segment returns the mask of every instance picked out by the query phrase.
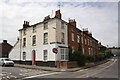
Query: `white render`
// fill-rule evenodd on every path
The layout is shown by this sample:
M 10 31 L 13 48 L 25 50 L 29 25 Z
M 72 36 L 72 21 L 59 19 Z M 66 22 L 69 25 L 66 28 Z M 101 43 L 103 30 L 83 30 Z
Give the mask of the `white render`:
M 66 51 L 68 48 L 67 49 L 68 45 L 68 40 L 67 35 L 68 37 L 67 30 L 67 25 L 63 20 L 64 24 L 64 29 L 61 29 L 61 22 L 62 20 L 55 18 L 54 19 L 50 19 L 48 22 L 48 29 L 45 29 L 44 31 L 44 23 L 40 23 L 36 25 L 36 32 L 33 33 L 33 27 L 30 27 L 26 28 L 26 35 L 23 35 L 23 30 L 20 30 L 19 33 L 19 40 L 15 45 L 11 51 L 9 55 L 9 58 L 13 60 L 23 60 L 23 52 L 26 52 L 26 60 L 32 60 L 33 55 L 32 52 L 34 49 L 36 52 L 36 61 L 44 61 L 43 58 L 43 50 L 48 50 L 48 57 L 47 61 L 61 61 L 61 56 L 60 49 L 62 49 L 58 46 L 62 46 L 67 48 L 64 48 L 65 50 L 65 54 L 69 54 L 67 53 L 66 52 Z M 61 42 L 61 35 L 62 31 L 65 35 L 64 34 L 65 38 L 64 40 L 65 42 L 64 44 L 60 44 L 54 43 L 56 44 L 49 44 L 52 42 Z M 43 40 L 44 42 L 43 37 L 44 33 L 48 32 L 46 33 L 48 33 L 48 44 L 43 44 Z M 35 35 L 36 35 L 36 44 L 34 47 L 32 44 L 32 36 Z M 52 49 L 54 48 L 57 48 L 58 49 L 58 53 L 57 54 L 53 53 Z M 26 38 L 26 47 L 23 47 L 23 38 Z M 67 61 L 67 59 L 63 60 L 66 61 Z

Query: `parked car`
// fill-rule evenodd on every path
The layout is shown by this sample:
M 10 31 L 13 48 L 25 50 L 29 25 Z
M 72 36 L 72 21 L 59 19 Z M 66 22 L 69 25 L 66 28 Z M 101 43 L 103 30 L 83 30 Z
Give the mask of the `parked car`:
M 7 58 L 0 58 L 0 65 L 3 66 L 14 66 L 14 63 L 11 59 Z

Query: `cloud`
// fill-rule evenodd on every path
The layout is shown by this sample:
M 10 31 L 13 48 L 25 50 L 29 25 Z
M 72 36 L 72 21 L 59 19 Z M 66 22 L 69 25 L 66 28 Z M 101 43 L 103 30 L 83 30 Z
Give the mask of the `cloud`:
M 118 44 L 118 19 L 117 21 L 118 14 L 117 3 L 113 2 L 76 2 L 72 3 L 68 2 L 65 2 L 61 3 L 61 11 L 63 20 L 68 21 L 69 17 L 70 18 L 76 19 L 77 23 L 77 27 L 81 29 L 81 27 L 88 27 L 89 29 L 93 34 L 93 36 L 105 45 L 113 46 L 117 46 Z M 0 4 L 2 8 L 0 8 L 0 12 L 3 12 L 1 13 L 0 14 L 0 27 L 1 25 L 0 29 L 2 33 L 0 33 L 3 37 L 0 36 L 0 42 L 1 40 L 1 39 L 5 39 L 9 40 L 12 45 L 14 45 L 17 39 L 17 36 L 19 36 L 18 31 L 18 30 L 22 28 L 23 21 L 26 20 L 30 21 L 30 24 L 34 24 L 42 21 L 45 16 L 50 15 L 53 17 L 54 13 L 52 15 L 52 10 L 54 11 L 58 9 L 58 3 L 52 2 L 47 3 L 43 2 L 22 2 L 10 2 L 13 0 L 8 0 L 0 2 Z M 34 0 L 30 0 L 32 1 Z

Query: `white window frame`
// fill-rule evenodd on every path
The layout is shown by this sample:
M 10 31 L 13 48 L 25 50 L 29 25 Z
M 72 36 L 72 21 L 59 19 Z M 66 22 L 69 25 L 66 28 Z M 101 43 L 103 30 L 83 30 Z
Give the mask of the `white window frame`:
M 36 26 L 33 26 L 33 33 L 37 32 L 36 31 Z
M 72 47 L 72 53 L 76 52 L 75 51 L 75 47 L 73 45 Z
M 65 51 L 62 47 L 60 50 L 61 56 L 61 60 L 65 60 Z
M 84 48 L 82 48 L 82 52 L 84 56 Z
M 23 60 L 26 61 L 26 52 L 23 52 Z
M 48 22 L 45 22 L 44 25 L 44 29 L 48 29 Z
M 43 50 L 43 61 L 47 61 L 48 59 L 48 50 Z
M 80 43 L 80 37 L 81 36 L 77 35 L 77 42 Z
M 44 44 L 48 44 L 48 33 L 44 33 Z
M 83 35 L 81 38 L 82 43 L 83 45 Z
M 64 27 L 64 22 L 61 22 L 61 29 L 64 29 L 65 25 Z
M 36 45 L 36 35 L 33 35 L 32 38 L 32 45 Z
M 89 47 L 88 50 L 89 56 L 91 54 L 90 49 Z
M 26 38 L 23 38 L 23 47 L 27 46 L 26 45 Z
M 74 33 L 71 34 L 72 38 L 72 41 L 74 41 Z
M 85 37 L 85 45 L 87 45 L 87 39 Z
M 89 42 L 89 38 L 88 41 L 88 45 L 90 45 Z
M 26 29 L 23 29 L 23 35 L 26 35 Z
M 68 49 L 66 47 L 66 49 L 65 52 L 66 50 L 65 55 L 65 59 L 68 60 L 69 59 L 68 56 Z
M 63 40 L 65 40 L 65 36 L 63 35 L 65 35 L 62 31 L 61 36 L 61 42 L 64 43 L 66 42 Z

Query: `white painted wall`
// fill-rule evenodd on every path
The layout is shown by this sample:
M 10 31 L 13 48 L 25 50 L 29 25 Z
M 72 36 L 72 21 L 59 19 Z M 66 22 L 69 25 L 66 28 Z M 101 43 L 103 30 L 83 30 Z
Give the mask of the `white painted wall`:
M 63 46 L 68 47 L 67 30 L 67 26 L 65 23 L 65 29 L 61 29 L 61 20 L 57 19 L 52 19 L 54 20 L 50 20 L 48 23 L 48 29 L 44 30 L 44 26 L 43 28 L 44 24 L 43 23 L 36 25 L 36 31 L 34 34 L 32 30 L 33 30 L 33 27 L 30 27 L 26 29 L 26 35 L 23 35 L 23 30 L 19 32 L 19 36 L 20 40 L 19 41 L 14 47 L 11 51 L 9 55 L 9 59 L 10 58 L 13 60 L 20 60 L 20 44 L 22 44 L 21 47 L 21 60 L 23 60 L 23 52 L 26 52 L 26 60 L 32 60 L 32 51 L 35 50 L 36 52 L 36 61 L 43 61 L 43 50 L 48 50 L 48 61 L 60 61 L 61 59 L 60 48 L 57 46 Z M 62 31 L 65 35 L 65 44 L 50 44 L 50 42 L 61 42 L 61 35 Z M 46 45 L 43 44 L 43 37 L 44 33 L 45 33 L 48 32 L 48 44 Z M 35 35 L 36 35 L 36 46 L 32 46 L 32 36 Z M 58 54 L 53 53 L 52 50 L 54 48 L 58 48 Z M 26 38 L 26 47 L 23 47 L 23 38 Z M 22 31 L 22 35 L 21 33 Z

